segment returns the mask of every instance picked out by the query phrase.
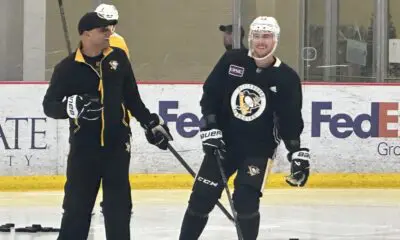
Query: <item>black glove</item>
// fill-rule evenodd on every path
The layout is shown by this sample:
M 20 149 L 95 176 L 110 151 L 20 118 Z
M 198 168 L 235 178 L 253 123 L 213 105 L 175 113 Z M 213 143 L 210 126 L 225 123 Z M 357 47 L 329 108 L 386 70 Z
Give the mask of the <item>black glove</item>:
M 101 113 L 103 108 L 102 104 L 100 102 L 99 98 L 94 97 L 87 95 L 89 94 L 86 94 L 82 95 L 73 95 L 67 98 L 66 103 L 67 113 L 69 117 L 74 119 L 79 118 L 85 119 L 90 121 L 97 120 L 101 117 Z
M 294 152 L 288 154 L 287 157 L 291 165 L 290 175 L 286 177 L 286 181 L 290 186 L 297 187 L 303 187 L 306 183 L 308 179 L 309 175 L 310 163 L 310 158 L 309 149 L 305 148 L 300 148 L 300 149 Z
M 145 130 L 145 134 L 146 138 L 149 143 L 154 145 L 163 150 L 167 149 L 168 142 L 173 140 L 173 138 L 171 134 L 170 133 L 169 129 L 159 117 L 157 114 L 153 113 L 150 116 L 150 122 L 146 124 L 141 124 L 142 126 Z
M 200 135 L 201 140 L 202 142 L 203 150 L 206 155 L 212 154 L 216 154 L 216 151 L 219 150 L 219 151 L 222 155 L 219 157 L 224 158 L 224 153 L 226 153 L 225 143 L 223 139 L 222 131 L 218 129 L 214 128 L 214 129 L 205 130 L 201 130 Z

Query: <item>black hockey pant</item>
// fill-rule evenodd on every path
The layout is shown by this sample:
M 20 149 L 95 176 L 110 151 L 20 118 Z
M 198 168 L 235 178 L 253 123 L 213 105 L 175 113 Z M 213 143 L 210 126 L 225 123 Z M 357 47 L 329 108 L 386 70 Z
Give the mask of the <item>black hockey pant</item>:
M 61 224 L 61 228 L 58 239 L 61 240 L 87 240 L 91 221 L 91 216 L 101 181 L 103 190 L 103 211 L 105 226 L 107 240 L 130 240 L 130 224 L 132 204 L 131 201 L 131 190 L 129 180 L 129 173 L 130 151 L 124 144 L 124 146 L 109 148 L 78 146 L 71 145 L 67 165 L 67 181 L 64 188 L 65 194 L 63 204 L 64 211 Z
M 259 205 L 260 199 L 266 178 L 269 172 L 267 168 L 271 167 L 272 162 L 268 163 L 273 154 L 273 149 L 270 153 L 253 156 L 248 156 L 247 154 L 235 152 L 228 153 L 226 158 L 223 162 L 223 166 L 226 176 L 231 177 L 237 169 L 237 174 L 234 180 L 234 185 L 235 189 L 232 196 L 235 209 L 238 215 L 238 220 L 245 240 L 255 240 L 258 235 L 260 217 L 259 210 Z M 196 177 L 195 181 L 181 228 L 180 240 L 197 240 L 201 234 L 208 220 L 208 215 L 212 210 L 220 197 L 224 188 L 222 181 L 221 174 L 214 156 L 205 156 L 204 160 Z

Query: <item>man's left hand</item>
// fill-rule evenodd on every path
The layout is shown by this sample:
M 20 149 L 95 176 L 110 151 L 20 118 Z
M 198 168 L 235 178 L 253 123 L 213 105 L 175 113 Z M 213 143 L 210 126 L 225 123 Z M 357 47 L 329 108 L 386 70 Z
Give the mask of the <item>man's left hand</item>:
M 157 114 L 153 113 L 151 115 L 151 119 L 149 123 L 145 125 L 142 125 L 143 128 L 144 126 L 146 138 L 149 143 L 154 145 L 163 150 L 167 149 L 168 142 L 173 140 L 173 138 L 167 126 Z

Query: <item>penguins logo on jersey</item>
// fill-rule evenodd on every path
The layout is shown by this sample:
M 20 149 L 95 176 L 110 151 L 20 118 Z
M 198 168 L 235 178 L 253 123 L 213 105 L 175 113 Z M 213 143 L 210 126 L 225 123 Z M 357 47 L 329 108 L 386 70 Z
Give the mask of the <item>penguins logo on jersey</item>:
M 266 107 L 266 96 L 264 92 L 258 87 L 252 84 L 242 84 L 236 88 L 232 94 L 231 99 L 231 106 L 234 116 L 237 118 L 247 122 L 252 121 L 257 118 L 262 114 Z

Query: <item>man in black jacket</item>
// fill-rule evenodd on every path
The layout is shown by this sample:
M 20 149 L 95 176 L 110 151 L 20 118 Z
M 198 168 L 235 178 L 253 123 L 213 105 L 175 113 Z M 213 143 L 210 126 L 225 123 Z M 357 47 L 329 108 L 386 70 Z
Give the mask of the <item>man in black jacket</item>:
M 79 21 L 78 28 L 81 40 L 80 46 L 75 52 L 64 59 L 55 67 L 50 84 L 43 101 L 44 112 L 49 117 L 56 119 L 69 119 L 70 127 L 70 149 L 67 165 L 67 181 L 65 185 L 65 194 L 63 205 L 64 212 L 61 224 L 61 230 L 58 239 L 67 240 L 87 240 L 92 211 L 101 181 L 103 189 L 103 212 L 105 219 L 106 235 L 108 240 L 130 240 L 131 192 L 129 180 L 130 144 L 131 132 L 128 111 L 137 119 L 145 130 L 147 140 L 161 149 L 166 149 L 168 143 L 172 138 L 167 128 L 156 114 L 151 114 L 142 101 L 137 86 L 130 62 L 125 52 L 118 48 L 110 48 L 109 43 L 109 38 L 111 34 L 110 21 L 102 18 L 96 12 L 91 12 L 84 15 Z
M 232 50 L 233 48 L 233 25 L 220 25 L 219 28 L 220 31 L 223 32 L 223 43 L 226 50 Z M 243 26 L 241 26 L 241 45 L 240 49 L 247 52 L 249 50 L 244 46 L 243 39 L 244 41 L 245 32 Z

